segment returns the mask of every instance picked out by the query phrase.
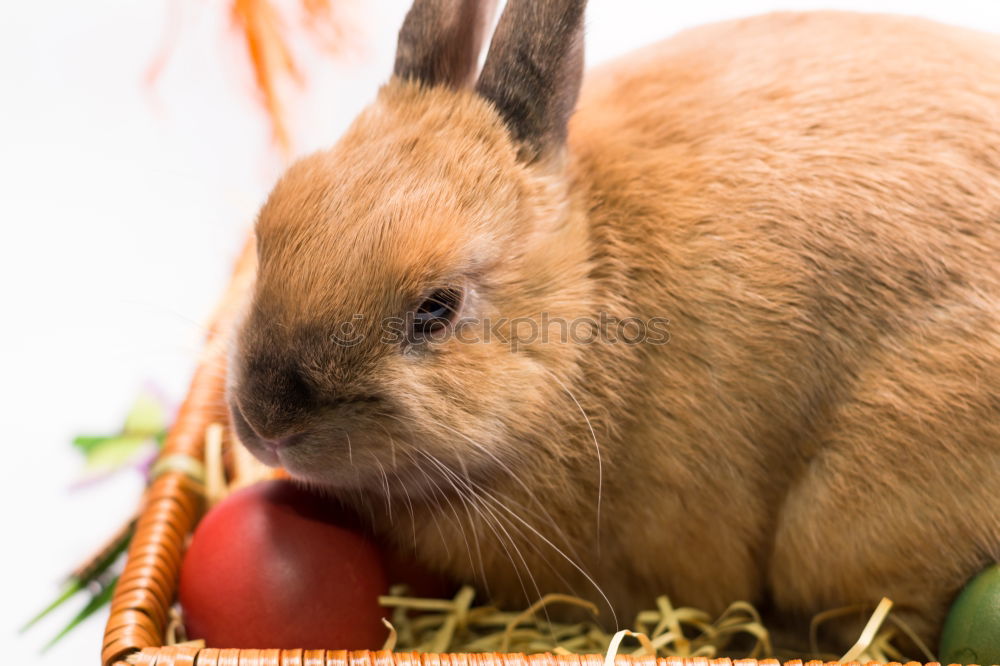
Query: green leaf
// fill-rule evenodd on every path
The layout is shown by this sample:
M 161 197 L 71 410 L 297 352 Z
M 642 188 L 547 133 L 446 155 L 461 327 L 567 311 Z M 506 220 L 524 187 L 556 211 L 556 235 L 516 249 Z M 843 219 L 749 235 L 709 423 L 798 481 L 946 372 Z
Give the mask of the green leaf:
M 132 518 L 84 568 L 74 573 L 74 577 L 70 577 L 65 584 L 62 591 L 56 599 L 28 621 L 19 631 L 23 633 L 85 588 L 90 583 L 97 580 L 104 575 L 126 550 L 134 534 L 136 519 Z
M 121 432 L 113 435 L 80 435 L 73 439 L 73 446 L 83 453 L 90 468 L 112 468 L 128 462 L 149 440 L 161 448 L 166 436 L 166 413 L 164 408 L 151 394 L 143 393 L 137 397 L 126 418 Z
M 147 393 L 139 395 L 128 413 L 123 430 L 123 434 L 128 435 L 154 436 L 166 427 L 166 416 L 164 408 L 154 397 Z
M 67 582 L 59 596 L 51 603 L 33 617 L 24 625 L 19 629 L 19 633 L 24 633 L 34 625 L 75 595 L 78 592 L 83 589 L 83 584 L 78 580 L 71 580 Z
M 91 470 L 98 469 L 115 468 L 129 462 L 144 448 L 152 445 L 152 437 L 141 435 L 123 436 L 108 438 L 98 445 L 91 448 L 86 455 L 87 465 Z
M 106 604 L 110 602 L 116 585 L 118 580 L 117 576 L 105 585 L 93 596 L 79 613 L 52 639 L 40 650 L 44 653 L 52 647 L 60 640 L 82 622 Z
M 104 442 L 115 439 L 118 435 L 80 435 L 73 439 L 72 444 L 86 455 L 96 448 L 102 445 Z

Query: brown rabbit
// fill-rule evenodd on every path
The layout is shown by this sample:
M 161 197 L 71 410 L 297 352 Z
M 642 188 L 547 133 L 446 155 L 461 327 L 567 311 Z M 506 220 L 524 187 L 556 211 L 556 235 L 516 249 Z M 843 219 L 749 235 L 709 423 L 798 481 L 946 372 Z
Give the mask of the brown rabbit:
M 738 598 L 763 603 L 790 619 L 889 596 L 924 640 L 933 640 L 951 598 L 968 578 L 1000 554 L 1000 38 L 911 18 L 840 13 L 777 14 L 697 28 L 582 76 L 584 0 L 508 1 L 477 79 L 476 64 L 492 7 L 476 0 L 416 0 L 401 30 L 394 76 L 333 149 L 300 160 L 278 183 L 256 222 L 259 266 L 252 302 L 236 338 L 230 381 L 231 414 L 239 437 L 259 458 L 370 510 L 374 527 L 429 566 L 476 584 L 500 604 L 522 604 L 550 591 L 570 592 L 598 602 L 609 624 L 626 625 L 659 594 L 716 612 Z

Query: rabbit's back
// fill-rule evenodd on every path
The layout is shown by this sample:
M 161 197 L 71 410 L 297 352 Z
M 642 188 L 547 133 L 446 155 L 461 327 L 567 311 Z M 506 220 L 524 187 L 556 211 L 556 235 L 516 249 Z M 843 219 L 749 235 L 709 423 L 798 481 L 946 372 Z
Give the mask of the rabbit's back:
M 671 317 L 674 322 L 670 356 L 704 356 L 706 347 L 726 358 L 740 358 L 738 385 L 755 373 L 772 380 L 766 392 L 818 383 L 817 391 L 833 391 L 841 373 L 895 327 L 907 328 L 928 309 L 975 290 L 986 301 L 1000 294 L 1000 38 L 905 17 L 825 12 L 805 14 L 774 14 L 695 29 L 589 73 L 569 134 L 579 179 L 588 193 L 592 230 L 602 257 L 631 268 L 625 273 L 611 269 L 600 272 L 628 282 L 607 285 L 610 302 L 627 293 L 628 314 Z
M 588 180 L 603 198 L 617 190 L 621 202 L 648 211 L 652 200 L 663 202 L 662 216 L 636 215 L 634 219 L 672 220 L 668 233 L 692 235 L 691 219 L 703 229 L 711 226 L 707 217 L 721 220 L 713 231 L 793 231 L 814 240 L 865 233 L 866 246 L 881 239 L 929 259 L 924 250 L 948 242 L 938 259 L 968 266 L 957 259 L 966 250 L 996 250 L 1000 220 L 1000 37 L 912 18 L 835 12 L 778 13 L 694 29 L 588 73 L 572 128 L 572 145 Z M 663 194 L 650 198 L 648 188 Z
M 993 392 L 1000 374 L 1000 39 L 912 18 L 825 12 L 810 14 L 775 14 L 696 29 L 595 70 L 585 82 L 569 136 L 577 175 L 591 222 L 596 277 L 605 284 L 601 302 L 621 315 L 670 319 L 670 344 L 636 351 L 628 429 L 631 484 L 643 497 L 664 497 L 652 511 L 666 524 L 700 524 L 695 537 L 629 536 L 638 552 L 692 552 L 702 543 L 728 544 L 684 578 L 672 575 L 686 564 L 667 555 L 634 565 L 660 589 L 718 607 L 737 596 L 754 598 L 764 585 L 781 608 L 808 613 L 884 594 L 923 610 L 914 623 L 931 636 L 947 599 L 979 566 L 1000 556 L 1000 502 L 985 489 L 1000 483 L 1000 406 Z

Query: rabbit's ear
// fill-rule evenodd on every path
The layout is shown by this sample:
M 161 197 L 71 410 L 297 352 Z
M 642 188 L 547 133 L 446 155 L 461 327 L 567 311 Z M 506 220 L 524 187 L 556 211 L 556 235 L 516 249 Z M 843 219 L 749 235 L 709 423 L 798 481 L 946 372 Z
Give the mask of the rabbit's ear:
M 476 87 L 477 92 L 495 105 L 521 149 L 521 158 L 532 161 L 542 158 L 564 146 L 568 120 L 576 104 L 583 74 L 583 24 L 586 0 L 509 0 L 494 34 L 483 69 Z
M 415 0 L 407 14 L 399 34 L 393 74 L 403 79 L 417 80 L 429 86 L 442 85 L 458 88 L 470 85 L 474 80 L 485 35 L 494 14 L 497 0 Z

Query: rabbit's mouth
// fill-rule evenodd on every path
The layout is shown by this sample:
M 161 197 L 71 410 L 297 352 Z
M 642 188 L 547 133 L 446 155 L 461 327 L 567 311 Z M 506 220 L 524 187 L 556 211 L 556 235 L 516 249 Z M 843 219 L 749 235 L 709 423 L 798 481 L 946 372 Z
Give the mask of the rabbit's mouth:
M 386 498 L 404 503 L 444 501 L 475 493 L 483 487 L 490 475 L 482 464 L 470 464 L 463 460 L 452 460 L 452 456 L 436 455 L 426 443 L 414 441 L 405 434 L 369 430 L 300 432 L 275 441 L 263 439 L 253 434 L 241 435 L 241 441 L 256 458 L 268 466 L 284 468 L 293 478 L 323 487 L 336 495 L 362 494 L 369 497 Z
M 483 469 L 470 469 L 466 465 L 455 466 L 435 459 L 423 450 L 416 456 L 398 454 L 396 461 L 382 459 L 369 449 L 354 442 L 353 462 L 341 460 L 333 464 L 326 462 L 317 465 L 304 449 L 281 450 L 276 454 L 280 464 L 294 478 L 325 487 L 334 494 L 346 496 L 353 494 L 375 499 L 385 499 L 403 504 L 446 502 L 476 493 L 483 488 L 489 475 Z M 405 448 L 405 441 L 396 445 Z
M 344 497 L 360 494 L 404 503 L 445 501 L 476 494 L 499 472 L 492 463 L 497 457 L 473 454 L 486 448 L 468 446 L 458 432 L 451 442 L 442 434 L 432 437 L 409 425 L 410 421 L 390 411 L 384 402 L 353 406 L 349 411 L 340 406 L 312 416 L 276 433 L 262 433 L 248 421 L 237 400 L 232 399 L 229 406 L 233 429 L 239 440 L 260 462 L 271 467 L 282 467 L 294 478 L 326 489 Z

